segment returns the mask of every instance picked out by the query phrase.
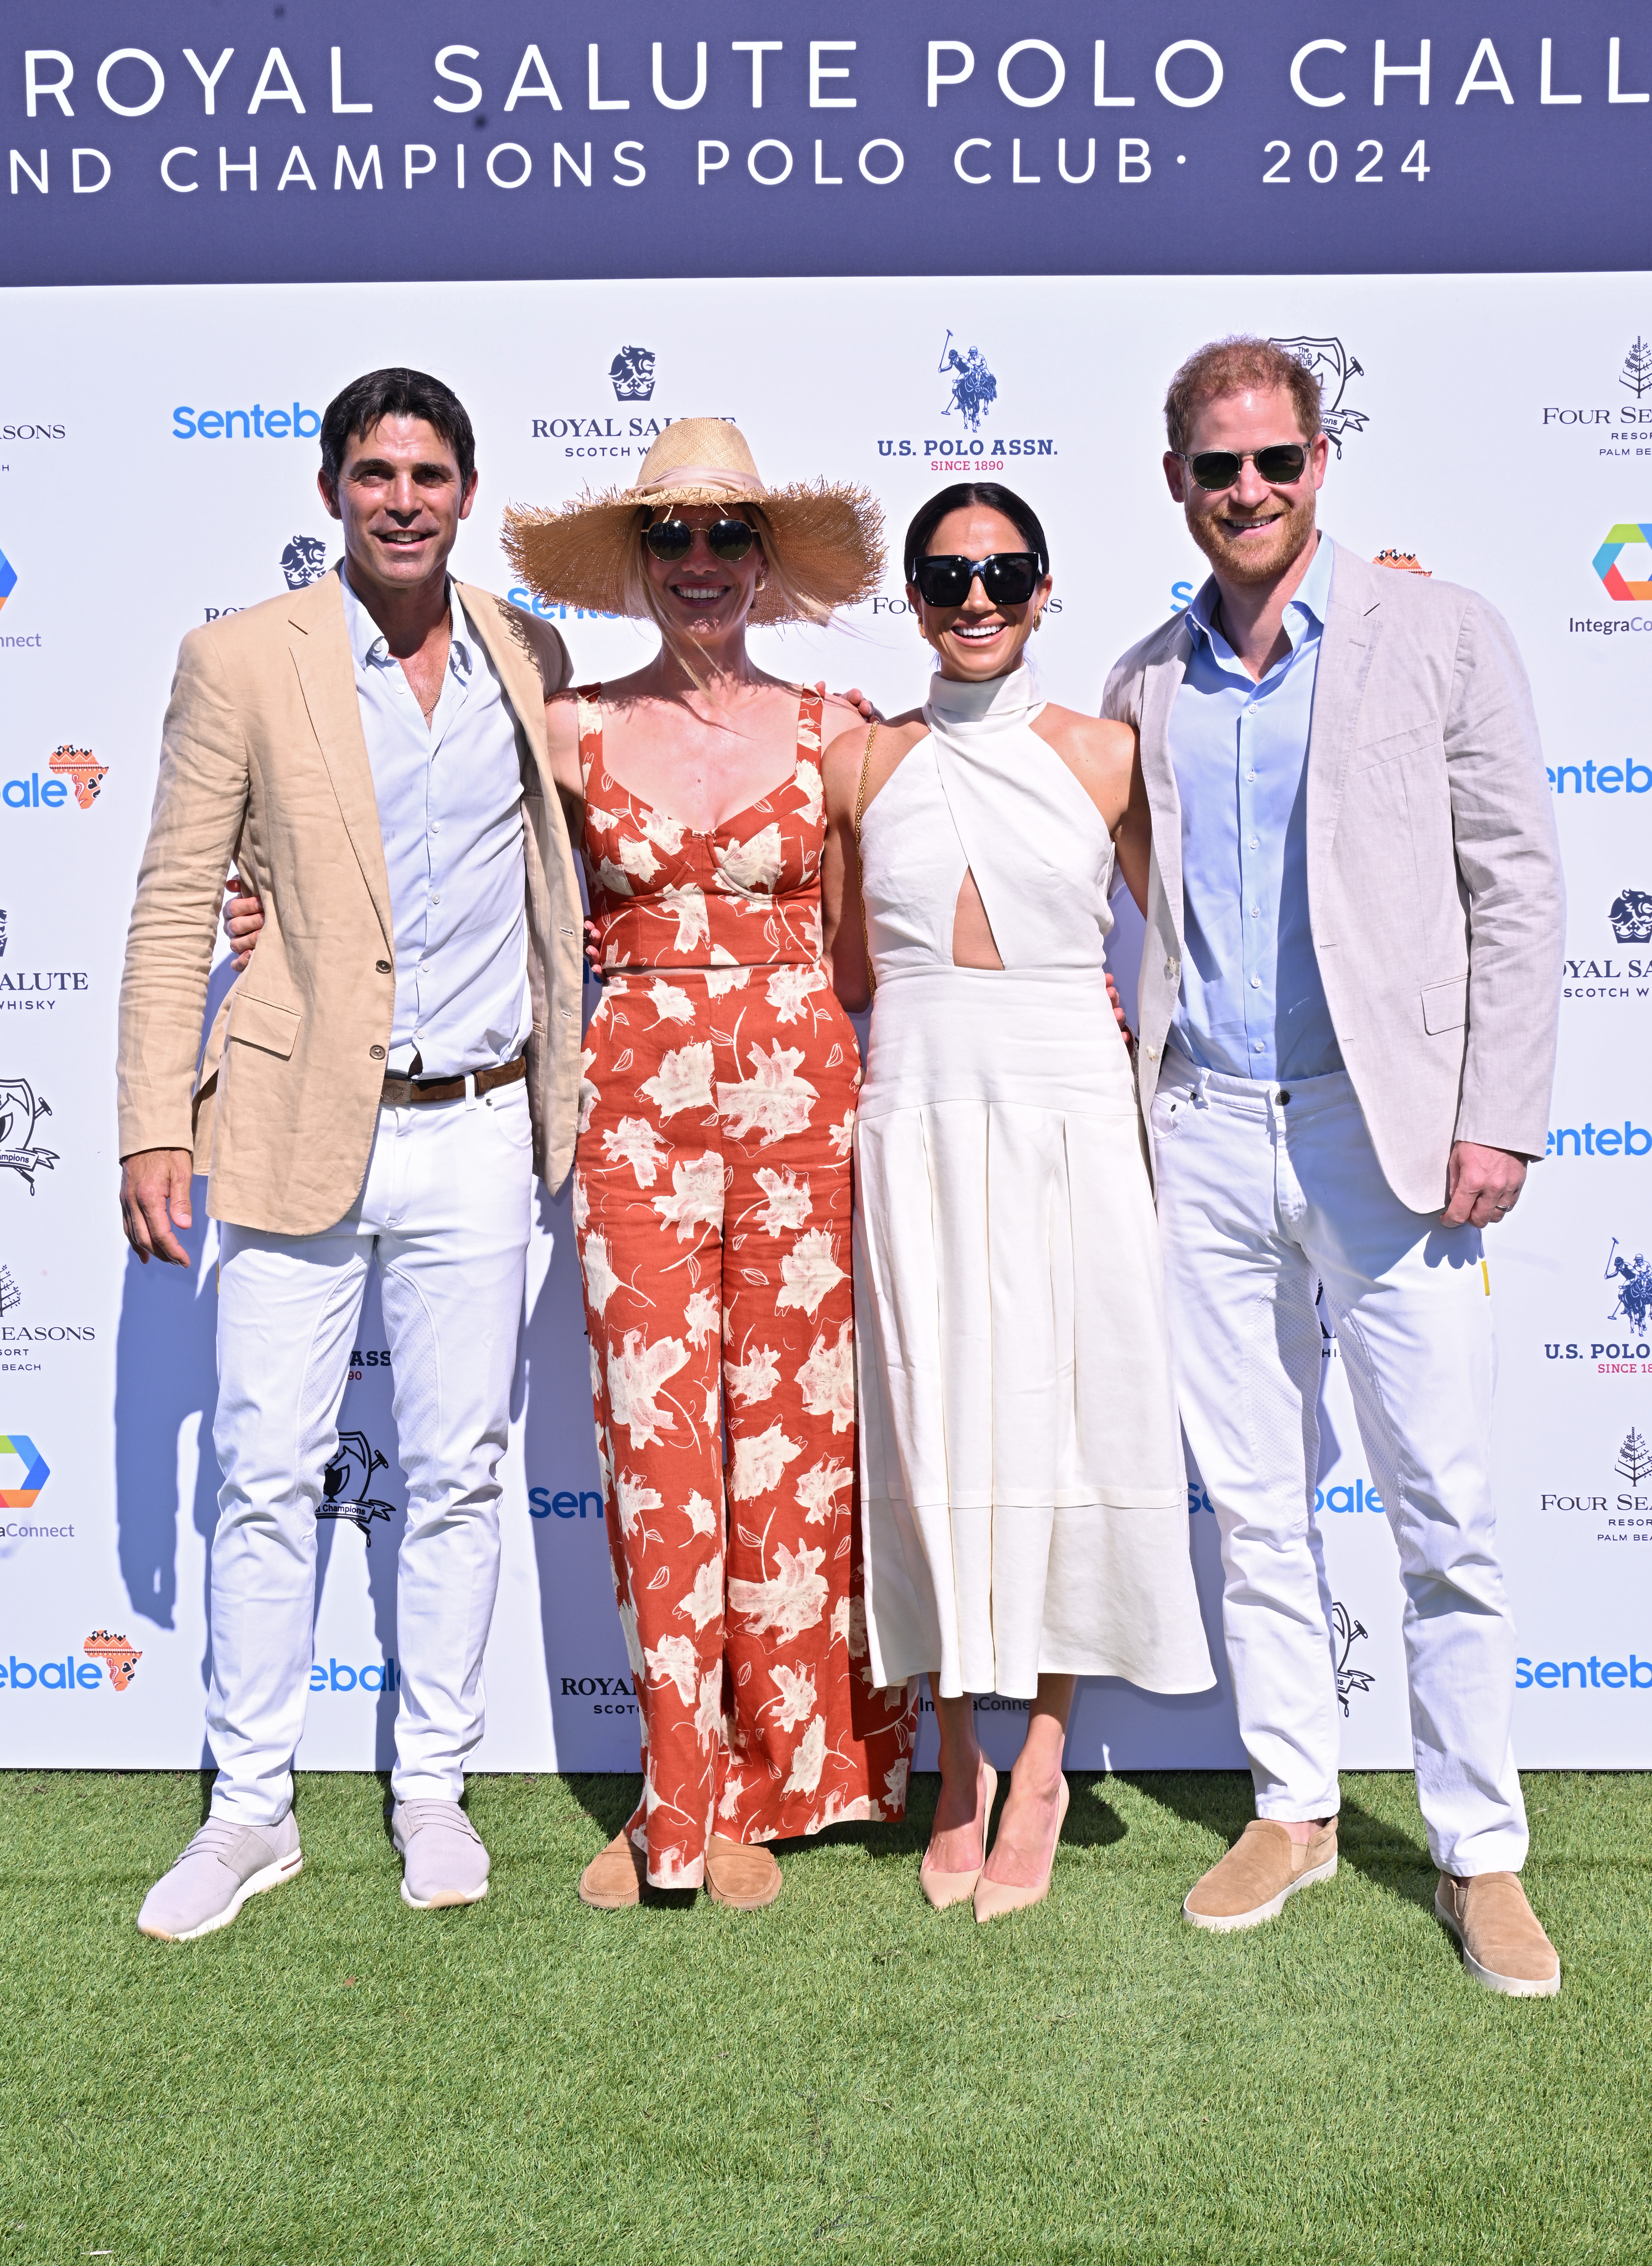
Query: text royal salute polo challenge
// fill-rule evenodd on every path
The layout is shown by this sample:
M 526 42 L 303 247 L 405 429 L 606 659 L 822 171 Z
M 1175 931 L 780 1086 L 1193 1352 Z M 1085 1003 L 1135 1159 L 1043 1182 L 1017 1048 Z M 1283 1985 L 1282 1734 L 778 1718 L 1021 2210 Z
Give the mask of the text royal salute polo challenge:
M 1448 11 L 1377 29 L 1310 27 L 1289 0 L 1263 0 L 1238 20 L 1190 1 L 1187 21 L 1127 11 L 1101 32 L 1083 0 L 1045 0 L 1035 23 L 964 28 L 852 0 L 800 36 L 793 11 L 734 26 L 703 11 L 618 31 L 610 10 L 571 8 L 533 40 L 445 0 L 406 0 L 393 41 L 343 40 L 284 23 L 274 44 L 201 0 L 178 0 L 143 46 L 119 0 L 87 0 L 69 21 L 46 0 L 13 0 L 0 70 L 10 227 L 0 245 L 0 281 L 205 280 L 228 275 L 902 273 L 925 262 L 899 225 L 967 215 L 986 232 L 970 249 L 1006 272 L 1179 272 L 1266 267 L 1413 270 L 1638 267 L 1632 176 L 1652 97 L 1652 29 L 1638 13 L 1508 0 L 1491 32 Z M 141 204 L 145 224 L 119 246 L 91 214 Z M 418 197 L 422 238 L 395 245 L 389 213 Z M 523 202 L 561 198 L 555 232 L 523 227 Z M 636 231 L 638 194 L 653 198 L 649 233 Z M 1469 169 L 1473 198 L 1442 190 Z M 349 227 L 321 216 L 348 198 Z

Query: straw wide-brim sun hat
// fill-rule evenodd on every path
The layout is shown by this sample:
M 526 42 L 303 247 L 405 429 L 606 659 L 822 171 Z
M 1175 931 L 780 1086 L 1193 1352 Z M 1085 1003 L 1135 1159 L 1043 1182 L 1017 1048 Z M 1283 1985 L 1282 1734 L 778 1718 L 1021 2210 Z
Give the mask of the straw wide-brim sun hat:
M 740 430 L 722 419 L 696 418 L 673 421 L 649 449 L 632 486 L 573 498 L 559 507 L 509 506 L 504 515 L 501 545 L 517 576 L 544 600 L 600 613 L 639 613 L 626 595 L 626 566 L 633 556 L 642 515 L 665 506 L 718 506 L 735 514 L 752 507 L 771 564 L 780 570 L 757 596 L 749 619 L 765 625 L 811 618 L 799 610 L 788 590 L 823 609 L 839 609 L 870 596 L 881 585 L 885 563 L 881 509 L 865 488 L 824 481 L 773 488 L 765 486 Z

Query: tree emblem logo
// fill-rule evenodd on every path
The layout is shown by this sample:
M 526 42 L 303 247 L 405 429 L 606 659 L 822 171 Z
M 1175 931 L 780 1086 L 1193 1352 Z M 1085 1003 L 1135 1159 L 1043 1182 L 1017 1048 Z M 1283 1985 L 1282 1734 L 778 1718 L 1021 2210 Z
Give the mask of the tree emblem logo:
M 1340 1648 L 1335 1670 L 1336 1694 L 1345 1717 L 1349 1716 L 1350 1694 L 1369 1692 L 1375 1680 L 1374 1672 L 1348 1666 L 1354 1642 L 1368 1639 L 1367 1629 L 1352 1616 L 1340 1600 L 1334 1604 L 1334 1626 L 1336 1642 Z
M 318 1520 L 347 1520 L 356 1525 L 370 1548 L 371 1524 L 376 1519 L 390 1520 L 395 1508 L 390 1502 L 369 1496 L 366 1491 L 376 1472 L 387 1468 L 387 1458 L 372 1445 L 363 1430 L 340 1431 L 337 1449 L 323 1471 L 324 1501 L 317 1509 Z M 355 1480 L 355 1493 L 347 1492 Z
M 1347 350 L 1338 337 L 1272 338 L 1268 342 L 1289 354 L 1318 379 L 1321 399 L 1321 426 L 1341 458 L 1344 435 L 1363 430 L 1369 421 L 1367 414 L 1356 408 L 1344 408 L 1341 402 L 1350 379 L 1364 376 L 1363 367 Z
M 971 433 L 978 430 L 982 414 L 997 399 L 998 384 L 978 347 L 971 346 L 963 355 L 951 343 L 954 334 L 948 328 L 938 374 L 954 373 L 949 401 L 942 414 L 948 417 L 955 409 Z
M 1652 1451 L 1648 1451 L 1639 1431 L 1631 1429 L 1624 1440 L 1614 1466 L 1616 1472 L 1635 1486 L 1652 1475 Z
M 1638 335 L 1626 355 L 1619 382 L 1622 387 L 1631 391 L 1638 400 L 1652 389 L 1652 348 Z

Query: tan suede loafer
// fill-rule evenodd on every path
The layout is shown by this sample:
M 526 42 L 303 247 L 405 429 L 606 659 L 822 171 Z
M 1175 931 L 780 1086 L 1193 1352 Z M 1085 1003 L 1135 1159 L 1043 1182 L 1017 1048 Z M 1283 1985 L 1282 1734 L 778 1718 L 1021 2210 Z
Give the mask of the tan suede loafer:
M 581 1900 L 593 1908 L 608 1910 L 639 1905 L 646 1876 L 646 1861 L 641 1853 L 635 1849 L 625 1831 L 621 1832 L 582 1870 L 577 1889 Z
M 1305 1845 L 1294 1842 L 1283 1824 L 1257 1818 L 1247 1824 L 1238 1843 L 1195 1884 L 1183 1903 L 1183 1915 L 1193 1926 L 1211 1931 L 1232 1931 L 1259 1925 L 1277 1917 L 1288 1899 L 1302 1888 L 1331 1878 L 1337 1870 L 1337 1823 L 1334 1817 Z
M 1478 1982 L 1494 1992 L 1516 1996 L 1555 1996 L 1561 1987 L 1558 1955 L 1531 1907 L 1517 1874 L 1502 1870 L 1461 1880 L 1441 1874 L 1435 1904 L 1439 1917 L 1460 1942 L 1465 1966 Z
M 771 1851 L 762 1844 L 743 1845 L 713 1834 L 707 1842 L 705 1862 L 705 1889 L 715 1902 L 735 1910 L 755 1910 L 770 1904 L 781 1894 L 782 1880 L 780 1869 Z

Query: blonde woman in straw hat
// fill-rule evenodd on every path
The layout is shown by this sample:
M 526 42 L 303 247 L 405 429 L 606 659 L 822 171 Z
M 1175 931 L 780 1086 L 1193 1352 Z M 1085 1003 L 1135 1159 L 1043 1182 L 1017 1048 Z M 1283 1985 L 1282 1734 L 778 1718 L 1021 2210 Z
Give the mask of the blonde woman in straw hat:
M 749 623 L 822 622 L 879 584 L 881 515 L 864 491 L 825 485 L 769 489 L 737 429 L 700 418 L 670 425 L 626 490 L 507 515 L 504 548 L 521 577 L 545 599 L 654 622 L 660 650 L 629 676 L 554 698 L 546 707 L 552 770 L 578 805 L 603 998 L 588 1033 L 574 1195 L 616 1591 L 642 1718 L 645 1785 L 635 1816 L 581 1875 L 581 1897 L 601 1908 L 638 1902 L 641 1887 L 694 1888 L 742 1909 L 772 1901 L 781 1876 L 767 1842 L 903 1813 L 913 1736 L 907 1692 L 873 1688 L 861 1601 L 855 1478 L 849 1155 L 859 1072 L 855 1039 L 822 961 L 822 739 L 859 720 L 851 705 L 768 675 L 747 654 Z

